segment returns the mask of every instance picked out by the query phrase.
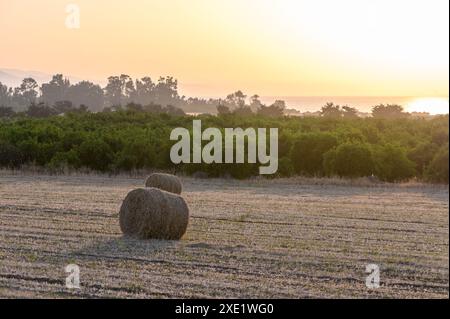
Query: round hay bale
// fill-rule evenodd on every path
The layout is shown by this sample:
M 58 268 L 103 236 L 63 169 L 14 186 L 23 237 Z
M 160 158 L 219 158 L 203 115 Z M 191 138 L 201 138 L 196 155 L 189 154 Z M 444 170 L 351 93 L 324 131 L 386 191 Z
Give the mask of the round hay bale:
M 165 191 L 170 192 L 176 194 L 181 194 L 182 190 L 182 184 L 180 180 L 177 176 L 169 174 L 158 173 L 154 173 L 149 176 L 146 181 L 145 186 L 148 187 L 153 187 L 161 189 Z
M 119 216 L 121 229 L 124 234 L 143 239 L 155 239 L 178 240 L 183 236 L 187 229 L 189 218 L 189 210 L 185 201 L 181 196 L 160 190 L 156 188 L 139 188 L 128 193 L 121 206 Z

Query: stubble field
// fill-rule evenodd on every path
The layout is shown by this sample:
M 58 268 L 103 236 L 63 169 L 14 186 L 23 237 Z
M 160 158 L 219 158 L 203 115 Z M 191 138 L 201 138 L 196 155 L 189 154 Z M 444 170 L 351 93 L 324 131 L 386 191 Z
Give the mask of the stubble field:
M 2 171 L 0 175 L 0 297 L 89 298 L 94 297 L 155 298 L 400 298 L 449 298 L 449 210 L 448 187 L 413 185 L 378 185 L 358 186 L 334 184 L 322 185 L 316 181 L 294 179 L 237 181 L 232 180 L 183 178 L 185 198 L 190 208 L 191 218 L 187 232 L 181 241 L 140 241 L 123 237 L 119 228 L 118 213 L 121 203 L 128 191 L 143 186 L 144 178 L 93 176 L 85 175 L 53 176 Z M 66 265 L 75 263 L 80 267 L 81 290 L 66 289 Z M 380 267 L 381 288 L 371 290 L 366 287 L 366 265 L 373 263 Z

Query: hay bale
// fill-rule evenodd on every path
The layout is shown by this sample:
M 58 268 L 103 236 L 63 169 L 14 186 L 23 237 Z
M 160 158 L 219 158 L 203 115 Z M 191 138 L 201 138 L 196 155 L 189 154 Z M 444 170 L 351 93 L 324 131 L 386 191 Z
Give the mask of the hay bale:
M 146 181 L 145 186 L 148 187 L 153 187 L 161 189 L 165 191 L 170 192 L 176 194 L 181 194 L 182 190 L 182 184 L 180 180 L 177 176 L 168 174 L 158 173 L 154 173 L 149 176 Z
M 121 229 L 124 234 L 143 239 L 148 239 L 152 238 L 157 239 L 177 240 L 181 238 L 186 231 L 189 219 L 189 210 L 187 204 L 181 196 L 160 190 L 156 188 L 139 188 L 128 193 L 121 206 L 119 216 Z

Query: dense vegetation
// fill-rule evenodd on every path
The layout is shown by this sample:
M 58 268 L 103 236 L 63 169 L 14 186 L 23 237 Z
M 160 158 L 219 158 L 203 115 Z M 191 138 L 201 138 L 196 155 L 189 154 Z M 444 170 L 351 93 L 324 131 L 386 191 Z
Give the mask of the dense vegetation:
M 67 167 L 76 169 L 83 168 L 112 173 L 142 169 L 164 169 L 182 171 L 188 174 L 202 172 L 210 176 L 230 175 L 237 178 L 245 178 L 258 174 L 259 164 L 172 164 L 169 157 L 171 147 L 175 142 L 169 140 L 171 130 L 176 127 L 192 128 L 192 119 L 202 119 L 202 128 L 213 127 L 222 128 L 279 127 L 279 165 L 278 176 L 337 176 L 353 178 L 373 175 L 381 180 L 393 182 L 407 180 L 414 177 L 431 182 L 448 183 L 449 178 L 448 167 L 449 137 L 448 116 L 440 116 L 428 119 L 396 118 L 398 119 L 327 117 L 272 117 L 260 115 L 221 114 L 217 116 L 201 115 L 196 117 L 176 115 L 166 112 L 146 112 L 130 109 L 121 111 L 96 113 L 82 112 L 70 112 L 64 115 L 41 118 L 33 118 L 26 115 L 0 118 L 0 166 L 17 168 L 23 165 L 35 165 L 57 170 Z

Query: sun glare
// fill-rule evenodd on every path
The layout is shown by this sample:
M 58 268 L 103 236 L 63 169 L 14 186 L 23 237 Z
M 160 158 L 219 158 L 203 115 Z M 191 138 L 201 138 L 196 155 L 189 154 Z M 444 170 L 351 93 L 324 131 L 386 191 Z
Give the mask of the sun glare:
M 444 98 L 420 98 L 413 101 L 407 104 L 406 109 L 409 112 L 427 112 L 431 114 L 449 114 L 449 100 Z

